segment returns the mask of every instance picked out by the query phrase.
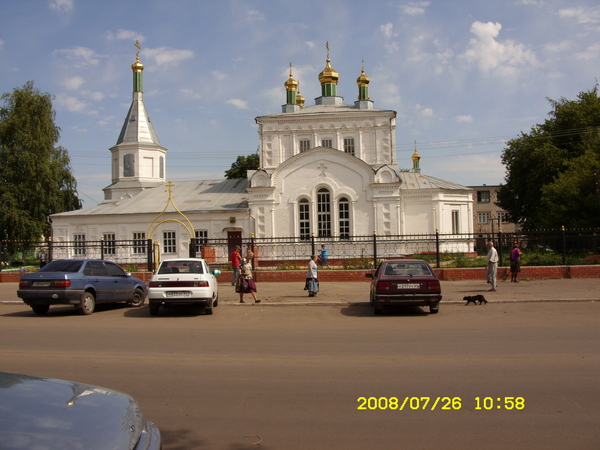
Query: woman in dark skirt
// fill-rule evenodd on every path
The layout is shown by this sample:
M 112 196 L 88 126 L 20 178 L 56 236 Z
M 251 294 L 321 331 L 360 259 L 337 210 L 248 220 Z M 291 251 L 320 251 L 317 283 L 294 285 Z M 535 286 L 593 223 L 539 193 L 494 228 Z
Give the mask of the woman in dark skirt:
M 257 290 L 256 285 L 252 277 L 252 267 L 250 261 L 248 261 L 244 257 L 241 261 L 239 273 L 236 282 L 236 286 L 235 290 L 239 293 L 240 297 L 240 303 L 245 303 L 243 299 L 244 293 L 251 293 L 253 297 L 255 303 L 260 303 L 260 300 L 258 300 L 256 294 Z
M 319 285 L 317 273 L 318 271 L 316 262 L 318 257 L 316 255 L 312 255 L 311 259 L 308 266 L 308 270 L 307 274 L 305 287 L 304 290 L 308 290 L 309 294 L 307 294 L 311 297 L 316 296 L 319 290 Z

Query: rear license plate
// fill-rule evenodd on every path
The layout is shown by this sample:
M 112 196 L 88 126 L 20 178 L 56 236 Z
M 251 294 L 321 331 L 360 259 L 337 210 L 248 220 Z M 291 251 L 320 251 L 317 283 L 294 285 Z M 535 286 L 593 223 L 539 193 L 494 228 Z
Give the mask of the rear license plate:
M 34 281 L 32 284 L 32 286 L 39 287 L 49 287 L 51 284 L 51 282 L 47 281 Z
M 409 284 L 405 283 L 406 284 L 397 284 L 397 289 L 418 289 L 420 288 L 420 284 L 416 283 Z
M 179 298 L 183 297 L 183 298 L 187 297 L 191 297 L 192 293 L 188 291 L 167 291 L 166 294 L 167 297 L 172 297 Z

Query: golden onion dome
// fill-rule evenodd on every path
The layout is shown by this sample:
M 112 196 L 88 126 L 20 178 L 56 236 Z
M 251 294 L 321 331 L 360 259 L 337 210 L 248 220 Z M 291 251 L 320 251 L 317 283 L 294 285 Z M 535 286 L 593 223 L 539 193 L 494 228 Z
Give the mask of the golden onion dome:
M 290 76 L 289 78 L 284 84 L 285 87 L 288 91 L 297 89 L 298 83 L 296 80 L 294 80 L 290 72 Z
M 327 58 L 326 63 L 327 63 L 325 68 L 319 75 L 319 80 L 321 84 L 338 84 L 339 75 L 336 71 L 332 69 L 329 58 Z
M 139 58 L 136 57 L 136 59 L 135 63 L 133 63 L 131 67 L 134 72 L 142 72 L 144 68 L 144 65 L 140 62 Z
M 412 156 L 413 163 L 414 162 L 418 162 L 420 159 L 420 155 L 418 153 L 416 147 L 414 153 Z
M 302 107 L 304 106 L 305 100 L 303 96 L 300 93 L 299 82 L 298 84 L 298 91 L 296 97 L 296 104 Z
M 360 76 L 356 80 L 358 85 L 361 86 L 368 86 L 370 82 L 370 78 L 366 75 L 364 69 L 363 69 Z

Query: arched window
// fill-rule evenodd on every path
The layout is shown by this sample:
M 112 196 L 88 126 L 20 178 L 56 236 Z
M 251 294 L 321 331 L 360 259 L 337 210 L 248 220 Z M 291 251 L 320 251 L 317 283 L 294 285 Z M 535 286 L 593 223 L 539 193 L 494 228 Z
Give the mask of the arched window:
M 301 239 L 308 239 L 310 236 L 310 205 L 308 199 L 301 199 L 298 204 L 299 220 L 299 230 Z
M 339 233 L 340 239 L 350 239 L 350 205 L 348 199 L 345 197 L 340 198 L 338 203 L 339 215 Z
M 318 236 L 321 237 L 327 237 L 331 236 L 331 205 L 330 194 L 329 190 L 325 188 L 320 188 L 317 193 L 317 214 Z
M 134 161 L 134 154 L 126 154 L 123 158 L 123 176 L 126 177 L 131 177 L 135 176 Z

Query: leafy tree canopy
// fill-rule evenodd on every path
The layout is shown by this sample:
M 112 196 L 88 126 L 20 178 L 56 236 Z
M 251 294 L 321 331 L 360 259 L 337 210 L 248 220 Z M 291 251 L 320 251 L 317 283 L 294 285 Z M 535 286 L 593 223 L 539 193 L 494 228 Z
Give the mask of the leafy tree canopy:
M 258 152 L 247 156 L 238 156 L 235 162 L 232 164 L 230 169 L 225 171 L 225 175 L 227 179 L 232 179 L 247 178 L 247 170 L 255 170 L 259 168 L 260 161 Z
M 29 81 L 21 88 L 14 89 L 12 93 L 4 93 L 0 98 L 4 103 L 0 108 L 0 211 L 0 238 L 4 240 L 37 241 L 43 236 L 48 236 L 50 231 L 49 215 L 81 208 L 81 203 L 76 192 L 76 181 L 71 172 L 70 159 L 66 149 L 55 146 L 59 139 L 60 129 L 54 124 L 55 112 L 53 108 L 50 94 L 41 92 L 34 86 L 34 81 Z
M 500 188 L 498 195 L 498 204 L 509 213 L 512 218 L 526 229 L 556 229 L 564 226 L 571 229 L 596 227 L 600 226 L 600 188 L 598 184 L 600 167 L 600 101 L 597 84 L 592 90 L 580 93 L 575 100 L 561 99 L 557 101 L 548 99 L 553 108 L 545 122 L 534 126 L 528 134 L 524 133 L 507 143 L 502 155 L 502 161 L 506 168 L 505 185 Z

